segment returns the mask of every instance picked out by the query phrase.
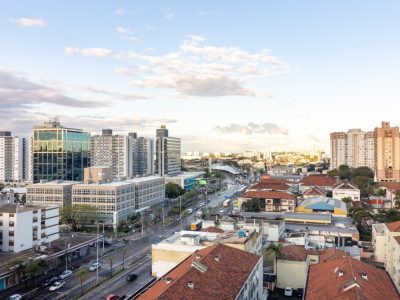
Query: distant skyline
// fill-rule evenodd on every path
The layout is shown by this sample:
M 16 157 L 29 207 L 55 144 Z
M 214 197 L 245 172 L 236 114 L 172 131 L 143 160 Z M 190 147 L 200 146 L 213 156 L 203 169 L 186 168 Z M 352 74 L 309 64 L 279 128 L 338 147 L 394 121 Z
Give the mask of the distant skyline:
M 136 131 L 139 135 L 154 136 L 156 128 L 165 123 L 172 136 L 182 137 L 182 151 L 218 152 L 308 150 L 315 146 L 329 153 L 329 133 L 356 128 L 368 131 L 380 126 L 381 121 L 389 121 L 394 126 L 400 126 L 398 111 L 400 106 L 399 61 L 400 2 L 396 1 L 266 1 L 237 2 L 227 1 L 82 1 L 78 2 L 41 0 L 3 2 L 0 6 L 0 130 L 10 130 L 16 135 L 31 135 L 33 126 L 58 116 L 64 126 L 81 128 L 93 132 L 100 132 L 103 127 L 121 133 Z

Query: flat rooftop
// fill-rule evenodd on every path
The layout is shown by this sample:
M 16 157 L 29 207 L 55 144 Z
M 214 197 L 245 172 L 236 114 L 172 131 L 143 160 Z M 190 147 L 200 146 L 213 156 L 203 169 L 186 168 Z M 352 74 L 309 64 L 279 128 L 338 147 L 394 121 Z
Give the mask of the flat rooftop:
M 127 180 L 128 182 L 139 183 L 148 181 L 153 180 L 162 179 L 162 177 L 158 176 L 144 176 L 146 177 L 142 177 L 130 179 Z
M 0 205 L 0 212 L 5 213 L 16 213 L 18 209 L 18 212 L 22 212 L 35 210 L 42 209 L 49 209 L 57 207 L 58 206 L 43 206 L 33 205 L 25 206 L 9 203 L 11 204 L 4 204 Z
M 167 180 L 169 178 L 173 179 L 174 178 L 188 178 L 197 177 L 201 176 L 205 174 L 205 172 L 201 171 L 197 172 L 184 172 L 180 174 L 173 176 L 166 176 Z
M 82 182 L 72 181 L 54 180 L 55 181 L 51 181 L 41 182 L 37 183 L 28 185 L 28 187 L 43 186 L 51 186 L 49 185 L 55 186 L 53 185 L 60 186 L 65 186 L 77 184 L 81 183 Z

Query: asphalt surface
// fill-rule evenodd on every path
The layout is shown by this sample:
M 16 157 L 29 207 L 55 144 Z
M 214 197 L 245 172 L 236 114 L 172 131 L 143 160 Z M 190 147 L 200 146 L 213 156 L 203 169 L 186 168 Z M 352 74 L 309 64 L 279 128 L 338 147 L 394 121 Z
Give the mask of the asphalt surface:
M 103 299 L 110 294 L 115 294 L 120 296 L 129 294 L 139 289 L 142 285 L 150 280 L 151 261 L 150 257 L 151 253 L 151 244 L 157 243 L 181 229 L 181 220 L 177 220 L 163 227 L 161 224 L 154 225 L 145 236 L 133 239 L 126 238 L 126 243 L 120 242 L 111 247 L 121 247 L 111 253 L 107 254 L 99 259 L 101 266 L 99 270 L 100 277 L 110 270 L 110 256 L 114 267 L 121 264 L 125 256 L 125 262 L 129 260 L 138 258 L 143 259 L 139 263 L 130 267 L 125 266 L 127 269 L 120 273 L 109 281 L 83 297 L 81 299 Z M 49 293 L 48 288 L 44 289 L 40 288 L 25 295 L 24 299 L 38 299 L 42 300 L 62 298 L 62 296 L 72 290 L 80 289 L 80 280 L 76 275 L 75 269 L 71 277 L 64 279 L 66 283 L 64 287 L 57 291 Z M 215 210 L 221 207 L 226 195 L 231 195 L 241 188 L 241 185 L 229 185 L 226 190 L 212 195 L 208 195 L 208 202 L 207 206 Z M 193 209 L 193 213 L 182 219 L 182 227 L 183 229 L 195 219 L 196 213 Z M 139 275 L 137 281 L 129 282 L 126 281 L 126 274 L 131 272 Z M 83 283 L 91 281 L 96 278 L 96 272 L 91 272 L 88 270 Z M 96 248 L 91 248 L 92 256 L 95 252 Z M 87 266 L 96 261 L 94 258 Z M 99 248 L 101 257 L 102 251 Z M 197 205 L 194 202 L 193 206 Z M 225 208 L 226 213 L 228 208 Z

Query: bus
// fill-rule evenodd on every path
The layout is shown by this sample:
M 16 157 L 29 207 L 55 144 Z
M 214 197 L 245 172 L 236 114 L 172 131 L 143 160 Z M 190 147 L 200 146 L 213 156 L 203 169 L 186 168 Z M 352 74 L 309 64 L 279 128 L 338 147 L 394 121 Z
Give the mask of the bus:
M 199 220 L 192 222 L 190 226 L 190 230 L 195 231 L 197 231 L 201 229 L 202 227 L 202 221 L 200 218 Z

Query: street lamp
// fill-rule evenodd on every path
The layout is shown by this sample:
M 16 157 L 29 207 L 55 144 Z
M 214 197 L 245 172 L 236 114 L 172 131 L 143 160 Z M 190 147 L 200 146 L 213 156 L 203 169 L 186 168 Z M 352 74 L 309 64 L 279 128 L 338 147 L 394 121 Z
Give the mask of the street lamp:
M 97 231 L 96 238 L 97 236 L 96 243 L 96 260 L 97 264 L 96 271 L 96 285 L 100 284 L 99 283 L 99 278 L 98 274 L 99 266 L 98 268 L 99 258 L 99 244 L 98 246 L 99 238 L 99 224 L 97 221 Z M 104 246 L 104 236 L 103 238 L 103 248 Z

